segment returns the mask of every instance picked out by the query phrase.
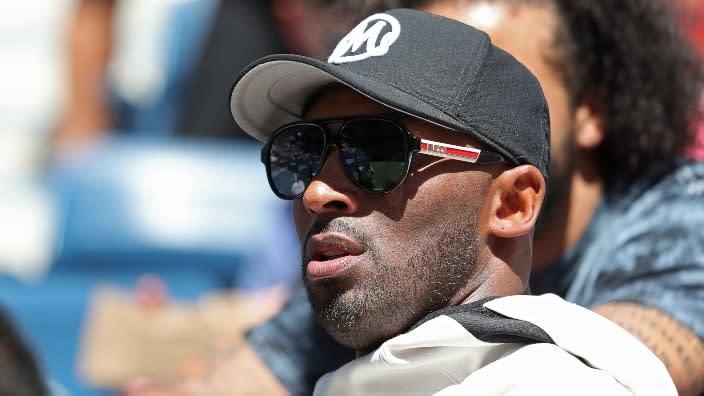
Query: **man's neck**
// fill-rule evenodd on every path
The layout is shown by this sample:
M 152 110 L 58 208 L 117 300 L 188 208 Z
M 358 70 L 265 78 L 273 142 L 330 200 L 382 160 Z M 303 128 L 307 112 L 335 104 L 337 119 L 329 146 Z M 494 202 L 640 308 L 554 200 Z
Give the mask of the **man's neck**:
M 533 271 L 543 270 L 553 264 L 578 242 L 586 230 L 596 210 L 603 193 L 604 185 L 603 178 L 594 159 L 585 155 L 577 161 L 581 163 L 573 174 L 569 197 L 561 208 L 557 208 L 555 214 L 549 222 L 543 226 L 540 232 L 535 234 L 533 257 Z

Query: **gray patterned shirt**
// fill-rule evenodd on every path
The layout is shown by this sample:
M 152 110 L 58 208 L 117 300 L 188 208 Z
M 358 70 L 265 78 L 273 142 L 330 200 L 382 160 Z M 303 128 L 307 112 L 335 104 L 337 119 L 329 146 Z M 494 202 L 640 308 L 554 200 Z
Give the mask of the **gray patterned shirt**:
M 532 275 L 531 288 L 534 293 L 554 292 L 573 302 L 586 307 L 594 307 L 608 302 L 623 301 L 633 302 L 655 308 L 670 315 L 693 330 L 704 340 L 704 162 L 691 162 L 679 161 L 658 163 L 630 185 L 617 181 L 611 184 L 600 204 L 588 228 L 578 243 L 557 262 L 546 270 Z

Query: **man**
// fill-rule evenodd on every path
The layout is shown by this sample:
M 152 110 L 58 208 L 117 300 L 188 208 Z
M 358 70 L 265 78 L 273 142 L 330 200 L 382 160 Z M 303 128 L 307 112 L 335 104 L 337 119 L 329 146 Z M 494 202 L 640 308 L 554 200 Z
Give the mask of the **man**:
M 702 75 L 658 0 L 607 1 L 542 0 L 442 1 L 399 2 L 404 6 L 424 8 L 488 30 L 495 44 L 513 54 L 537 76 L 546 94 L 550 110 L 553 139 L 552 172 L 545 211 L 535 235 L 533 291 L 553 291 L 609 317 L 645 342 L 666 363 L 681 395 L 697 395 L 704 391 L 704 306 L 704 270 L 701 227 L 704 223 L 702 207 L 702 165 L 683 162 L 676 158 L 688 141 L 688 124 L 695 116 Z M 310 341 L 310 334 L 320 334 L 308 325 L 304 298 L 293 299 L 281 316 L 249 333 L 249 345 L 226 357 L 228 363 L 244 370 L 218 374 L 234 385 L 246 382 L 239 373 L 246 372 L 246 377 L 283 383 L 293 395 L 310 393 L 309 380 L 334 367 L 344 354 L 323 341 Z
M 493 46 L 485 34 L 459 22 L 418 11 L 399 9 L 369 16 L 340 41 L 327 62 L 294 55 L 271 56 L 257 61 L 235 80 L 230 107 L 237 122 L 248 134 L 267 142 L 261 153 L 271 188 L 278 197 L 294 200 L 293 215 L 303 255 L 303 280 L 317 320 L 340 343 L 364 355 L 318 381 L 315 394 L 426 394 L 467 391 L 479 394 L 585 392 L 648 394 L 675 394 L 674 386 L 661 361 L 622 329 L 598 315 L 552 296 L 517 296 L 528 291 L 534 228 L 542 205 L 549 164 L 549 124 L 547 106 L 536 78 L 510 55 Z M 536 359 L 560 372 L 561 380 L 544 381 L 554 375 L 505 376 L 515 370 L 531 371 Z
M 533 289 L 538 292 L 553 291 L 609 317 L 645 342 L 666 363 L 682 395 L 697 395 L 704 391 L 704 257 L 702 194 L 703 166 L 679 161 L 678 156 L 688 141 L 690 121 L 695 117 L 701 85 L 701 72 L 659 2 L 646 0 L 611 1 L 424 1 L 404 5 L 420 7 L 488 30 L 496 45 L 505 49 L 527 65 L 540 81 L 550 106 L 553 143 L 552 170 L 548 200 L 535 237 Z M 248 335 L 257 355 L 294 394 L 306 394 L 294 371 L 274 360 L 298 363 L 294 367 L 307 367 L 307 375 L 325 371 L 323 352 L 330 348 L 305 348 L 311 344 L 301 340 L 300 320 L 285 319 L 285 314 Z M 296 343 L 287 342 L 281 334 L 287 332 Z M 285 351 L 284 358 L 268 351 Z

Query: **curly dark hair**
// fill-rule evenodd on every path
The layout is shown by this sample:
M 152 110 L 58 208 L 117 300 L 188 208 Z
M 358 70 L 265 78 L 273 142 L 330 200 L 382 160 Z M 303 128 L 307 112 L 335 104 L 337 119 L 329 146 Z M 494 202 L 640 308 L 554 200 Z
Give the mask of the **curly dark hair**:
M 701 100 L 704 84 L 704 71 L 698 55 L 689 41 L 684 38 L 676 23 L 666 0 L 555 0 L 564 21 L 562 41 L 571 61 L 573 78 L 566 80 L 576 98 L 590 91 L 595 92 L 604 106 L 606 121 L 605 137 L 599 149 L 605 167 L 612 173 L 636 173 L 653 161 L 679 156 L 693 140 L 695 123 L 701 116 Z
M 695 124 L 701 117 L 701 100 L 704 84 L 704 68 L 696 51 L 677 26 L 668 0 L 487 0 L 523 4 L 548 4 L 556 7 L 562 19 L 562 25 L 556 34 L 554 50 L 558 52 L 557 67 L 576 101 L 586 94 L 598 95 L 606 118 L 605 138 L 598 150 L 607 175 L 635 174 L 654 161 L 678 157 L 693 140 Z M 379 10 L 397 7 L 415 8 L 425 5 L 449 0 L 310 0 L 342 12 L 351 12 L 366 15 Z

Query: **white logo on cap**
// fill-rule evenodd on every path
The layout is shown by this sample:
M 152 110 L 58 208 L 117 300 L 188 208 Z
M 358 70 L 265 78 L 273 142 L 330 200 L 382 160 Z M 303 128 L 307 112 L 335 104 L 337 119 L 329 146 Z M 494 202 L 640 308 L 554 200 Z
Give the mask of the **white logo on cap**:
M 359 24 L 340 41 L 328 59 L 328 62 L 337 64 L 353 62 L 365 59 L 374 56 L 382 56 L 386 54 L 391 46 L 399 36 L 401 28 L 400 24 L 397 19 L 390 15 L 381 13 L 370 16 Z M 365 42 L 366 46 L 364 51 L 360 53 L 356 53 Z M 390 28 L 380 37 L 379 37 L 386 26 Z

